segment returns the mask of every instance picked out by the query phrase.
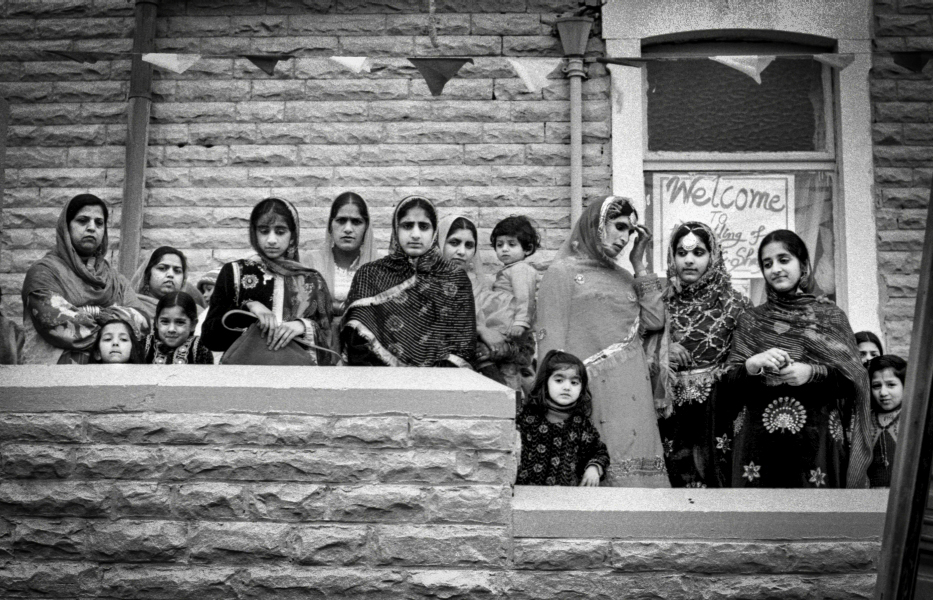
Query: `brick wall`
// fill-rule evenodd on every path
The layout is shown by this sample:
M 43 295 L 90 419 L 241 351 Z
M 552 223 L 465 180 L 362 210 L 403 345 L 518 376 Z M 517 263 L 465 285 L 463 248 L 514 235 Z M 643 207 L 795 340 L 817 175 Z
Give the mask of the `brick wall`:
M 419 369 L 361 369 L 361 385 L 349 385 L 335 369 L 243 368 L 226 374 L 221 386 L 205 387 L 198 379 L 213 368 L 179 370 L 169 379 L 146 367 L 0 367 L 0 598 L 121 598 L 144 600 L 341 597 L 520 598 L 736 598 L 749 599 L 870 598 L 876 572 L 877 539 L 827 539 L 816 531 L 807 539 L 657 539 L 569 539 L 514 536 L 512 488 L 518 459 L 511 392 L 472 373 Z M 379 389 L 371 384 L 374 371 L 391 372 Z
M 911 73 L 891 63 L 889 52 L 933 50 L 933 0 L 875 0 L 875 42 L 877 50 L 871 80 L 874 127 L 875 193 L 883 316 L 889 350 L 904 357 L 908 355 L 933 167 L 933 64 L 929 64 L 923 73 Z
M 303 58 L 279 63 L 272 78 L 244 59 L 202 60 L 181 76 L 155 69 L 143 250 L 166 244 L 184 249 L 195 272 L 216 267 L 249 251 L 246 225 L 251 205 L 272 194 L 297 203 L 303 220 L 303 247 L 312 247 L 321 241 L 330 201 L 343 190 L 357 191 L 372 205 L 379 246 L 387 247 L 390 210 L 404 196 L 419 192 L 437 201 L 443 213 L 454 210 L 477 217 L 482 243 L 498 220 L 513 213 L 531 213 L 541 227 L 545 261 L 566 237 L 569 225 L 569 86 L 558 69 L 543 92 L 529 93 L 504 57 L 563 55 L 551 24 L 558 13 L 577 6 L 576 0 L 437 0 L 439 49 L 429 43 L 427 0 L 162 0 L 157 27 L 156 50 L 216 54 L 287 51 L 302 47 Z M 49 59 L 34 51 L 46 48 L 129 52 L 132 40 L 132 5 L 122 0 L 27 1 L 0 0 L 0 93 L 12 103 L 0 271 L 8 314 L 20 312 L 18 292 L 25 269 L 52 245 L 57 214 L 70 196 L 90 189 L 118 208 L 122 193 L 129 60 L 83 64 Z M 609 85 L 605 69 L 595 64 L 584 86 L 584 199 L 609 194 Z M 436 99 L 405 56 L 458 55 L 475 57 Z M 324 57 L 335 55 L 373 57 L 373 72 L 356 75 Z M 495 260 L 487 243 L 484 258 Z

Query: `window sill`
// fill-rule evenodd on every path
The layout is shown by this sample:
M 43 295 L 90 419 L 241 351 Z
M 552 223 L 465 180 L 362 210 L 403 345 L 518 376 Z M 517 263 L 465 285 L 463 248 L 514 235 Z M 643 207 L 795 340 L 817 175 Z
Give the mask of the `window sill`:
M 580 538 L 783 540 L 812 540 L 881 539 L 889 494 L 886 489 L 874 490 L 747 489 L 737 490 L 685 489 L 588 488 L 515 486 L 513 502 L 513 527 L 516 538 Z

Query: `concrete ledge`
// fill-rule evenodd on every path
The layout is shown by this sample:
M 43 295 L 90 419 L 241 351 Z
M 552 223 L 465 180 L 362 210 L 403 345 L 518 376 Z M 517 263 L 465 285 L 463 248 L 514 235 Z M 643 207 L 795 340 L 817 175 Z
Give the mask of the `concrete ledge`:
M 217 366 L 159 367 L 148 365 L 27 365 L 23 366 L 0 366 L 0 412 L 50 412 L 161 411 L 179 413 L 266 412 L 348 415 L 397 413 L 438 416 L 514 419 L 514 392 L 474 372 L 463 369 Z
M 533 538 L 717 539 L 755 540 L 856 540 L 881 538 L 887 507 L 887 490 L 806 490 L 754 489 L 748 490 L 597 488 L 543 487 L 515 486 L 513 502 L 514 537 Z

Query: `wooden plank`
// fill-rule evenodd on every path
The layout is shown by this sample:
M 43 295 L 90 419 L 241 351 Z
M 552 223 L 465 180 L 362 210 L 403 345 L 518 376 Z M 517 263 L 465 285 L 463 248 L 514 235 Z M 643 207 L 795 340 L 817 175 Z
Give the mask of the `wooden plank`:
M 928 502 L 933 460 L 933 412 L 930 405 L 933 386 L 933 285 L 933 188 L 931 185 L 931 201 L 928 206 L 925 240 L 921 265 L 904 398 L 904 407 L 901 412 L 897 451 L 895 459 L 875 597 L 880 600 L 888 600 L 933 597 L 929 580 L 933 575 L 933 570 L 927 568 L 918 582 L 918 574 L 921 570 L 919 551 L 925 511 Z

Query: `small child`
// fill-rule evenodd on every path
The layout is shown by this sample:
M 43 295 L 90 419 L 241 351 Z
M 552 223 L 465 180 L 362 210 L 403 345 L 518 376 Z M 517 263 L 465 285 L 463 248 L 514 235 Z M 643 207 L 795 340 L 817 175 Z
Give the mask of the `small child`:
M 587 374 L 583 363 L 575 355 L 552 349 L 543 359 L 529 397 L 516 416 L 516 425 L 521 437 L 521 453 L 516 485 L 598 486 L 609 467 L 610 459 L 606 447 L 589 418 L 592 410 Z
M 124 319 L 114 318 L 104 323 L 99 332 L 91 354 L 92 362 L 102 364 L 142 364 L 139 340 L 134 335 L 132 326 Z
M 192 296 L 185 292 L 173 292 L 162 297 L 156 307 L 153 331 L 145 340 L 145 364 L 213 364 L 213 355 L 208 349 L 200 344 L 200 338 L 193 333 L 198 320 L 196 304 Z
M 219 269 L 213 269 L 204 274 L 197 282 L 196 287 L 204 299 L 205 303 L 209 305 L 211 295 L 213 292 L 219 273 Z
M 497 361 L 501 374 L 509 386 L 516 390 L 520 388 L 520 367 L 530 365 L 535 351 L 535 345 L 532 333 L 536 310 L 536 291 L 538 279 L 538 270 L 524 260 L 535 252 L 540 245 L 539 236 L 530 220 L 524 216 L 510 216 L 499 222 L 493 230 L 490 238 L 498 259 L 505 265 L 497 273 L 490 296 L 487 313 L 487 327 L 494 329 L 507 338 L 511 348 L 510 355 Z
M 868 470 L 868 476 L 871 487 L 890 487 L 891 476 L 896 448 L 899 417 L 902 403 L 907 362 L 895 355 L 883 355 L 871 359 L 868 368 L 871 387 L 872 409 L 873 458 Z

